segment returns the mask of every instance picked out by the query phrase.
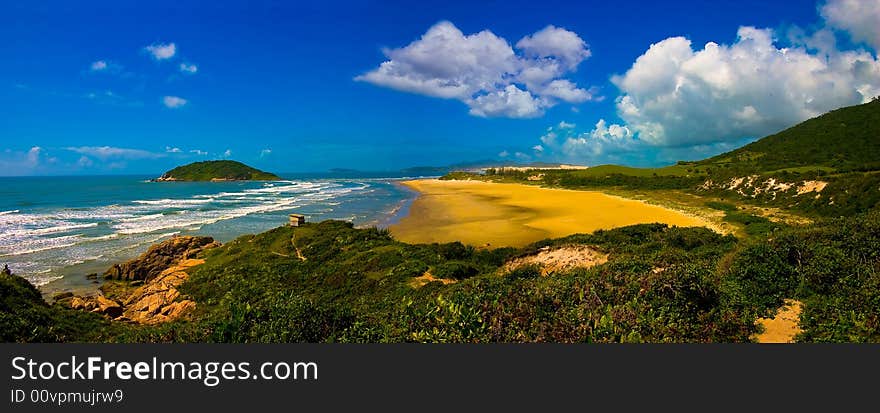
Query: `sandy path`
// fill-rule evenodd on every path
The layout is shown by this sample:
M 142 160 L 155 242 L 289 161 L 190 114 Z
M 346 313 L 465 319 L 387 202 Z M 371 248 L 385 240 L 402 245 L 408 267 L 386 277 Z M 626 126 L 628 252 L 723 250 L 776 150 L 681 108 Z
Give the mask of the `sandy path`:
M 802 303 L 796 300 L 786 299 L 784 304 L 773 318 L 760 318 L 756 321 L 764 327 L 764 332 L 756 336 L 755 339 L 758 343 L 793 343 L 796 335 L 802 331 L 798 325 L 800 314 L 802 310 Z
M 711 226 L 705 220 L 641 201 L 627 199 L 594 191 L 581 191 L 545 188 L 535 186 L 477 181 L 446 181 L 428 179 L 402 182 L 402 184 L 421 193 L 410 208 L 410 213 L 397 224 L 390 227 L 392 234 L 404 242 L 421 243 L 458 241 L 477 246 L 520 246 L 543 239 L 635 224 L 658 222 L 681 226 Z

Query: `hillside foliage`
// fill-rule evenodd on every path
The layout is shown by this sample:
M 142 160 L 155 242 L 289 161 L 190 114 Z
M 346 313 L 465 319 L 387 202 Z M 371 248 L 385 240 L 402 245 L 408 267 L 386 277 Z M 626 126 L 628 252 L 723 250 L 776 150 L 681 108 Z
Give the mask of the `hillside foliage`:
M 880 101 L 835 111 L 726 154 L 698 162 L 682 162 L 666 168 L 644 169 L 606 166 L 582 170 L 489 170 L 483 175 L 455 172 L 445 179 L 477 179 L 572 188 L 628 188 L 688 195 L 743 229 L 739 238 L 700 228 L 680 228 L 657 224 L 643 224 L 546 240 L 521 248 L 480 249 L 458 243 L 411 245 L 394 240 L 385 229 L 359 229 L 346 222 L 330 221 L 274 229 L 258 235 L 247 235 L 203 253 L 207 263 L 194 268 L 179 291 L 198 305 L 186 318 L 153 326 L 109 322 L 100 316 L 46 304 L 33 286 L 13 275 L 0 275 L 0 334 L 5 341 L 228 342 L 746 342 L 758 332 L 757 318 L 772 316 L 786 298 L 802 301 L 799 342 L 880 342 L 880 165 Z M 535 265 L 506 270 L 509 261 L 563 246 L 587 247 L 608 256 L 608 261 L 590 268 L 574 268 L 546 275 Z M 741 206 L 751 204 L 807 215 L 809 223 L 783 223 L 750 213 Z M 208 165 L 193 164 L 194 178 L 225 176 Z M 824 184 L 820 190 L 799 192 L 807 181 Z
M 204 161 L 192 163 L 174 168 L 163 174 L 161 179 L 183 181 L 200 181 L 223 180 L 279 180 L 280 178 L 276 175 L 258 170 L 237 161 L 225 160 L 218 160 L 216 161 Z

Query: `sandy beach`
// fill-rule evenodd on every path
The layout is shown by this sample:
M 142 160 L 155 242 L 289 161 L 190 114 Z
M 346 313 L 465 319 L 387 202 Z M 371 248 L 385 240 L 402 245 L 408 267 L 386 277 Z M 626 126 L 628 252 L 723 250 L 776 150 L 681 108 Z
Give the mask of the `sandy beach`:
M 712 226 L 708 221 L 676 211 L 638 201 L 605 194 L 600 192 L 544 188 L 535 186 L 477 181 L 446 181 L 435 179 L 403 181 L 404 186 L 419 192 L 419 197 L 413 202 L 408 215 L 389 228 L 398 240 L 414 243 L 448 242 L 457 241 L 476 246 L 522 246 L 542 239 L 553 238 L 634 224 L 659 222 L 679 226 Z

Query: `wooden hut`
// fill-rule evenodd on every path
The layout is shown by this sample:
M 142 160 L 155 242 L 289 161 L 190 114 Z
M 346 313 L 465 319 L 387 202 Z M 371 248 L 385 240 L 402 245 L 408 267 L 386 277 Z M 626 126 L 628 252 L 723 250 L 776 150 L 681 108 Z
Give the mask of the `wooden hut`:
M 289 214 L 289 225 L 293 227 L 297 227 L 305 223 L 305 216 L 300 214 Z

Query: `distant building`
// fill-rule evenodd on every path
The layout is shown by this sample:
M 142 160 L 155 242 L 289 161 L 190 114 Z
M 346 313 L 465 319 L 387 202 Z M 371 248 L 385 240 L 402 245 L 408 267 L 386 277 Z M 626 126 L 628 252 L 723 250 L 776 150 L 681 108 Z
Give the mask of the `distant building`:
M 305 223 L 305 216 L 300 214 L 289 214 L 289 225 L 293 227 L 297 227 Z

